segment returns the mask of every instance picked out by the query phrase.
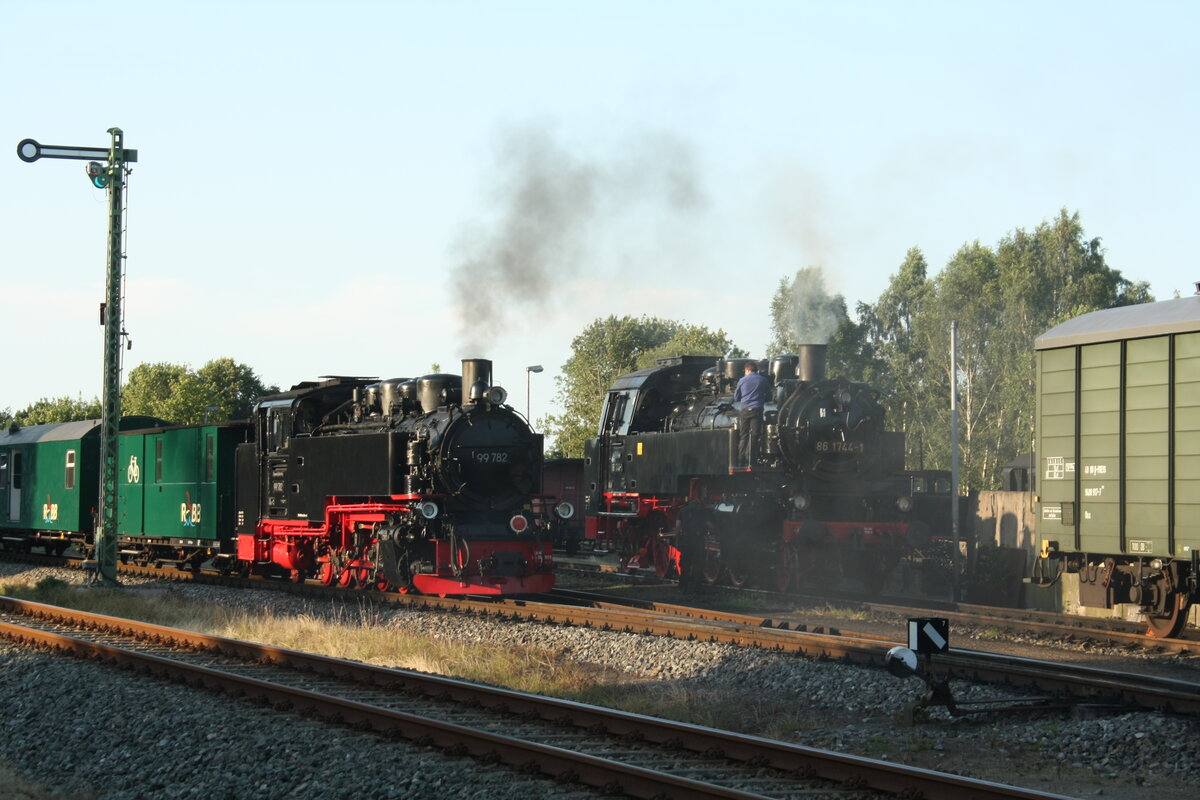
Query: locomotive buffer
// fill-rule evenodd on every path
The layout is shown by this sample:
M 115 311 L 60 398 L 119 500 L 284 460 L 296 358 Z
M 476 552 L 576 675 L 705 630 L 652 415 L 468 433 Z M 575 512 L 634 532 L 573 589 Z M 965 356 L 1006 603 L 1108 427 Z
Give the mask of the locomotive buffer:
M 101 466 L 98 521 L 95 532 L 95 546 L 99 582 L 117 586 L 116 554 L 118 459 L 118 437 L 120 418 L 120 345 L 123 317 L 121 310 L 122 263 L 123 255 L 122 192 L 128 163 L 137 161 L 137 150 L 124 149 L 122 129 L 109 128 L 111 143 L 109 148 L 44 145 L 32 139 L 23 139 L 17 146 L 18 157 L 28 163 L 44 158 L 79 160 L 88 161 L 85 171 L 94 186 L 107 190 L 109 205 L 107 298 L 101 309 L 102 323 L 105 329 L 103 406 L 101 432 Z

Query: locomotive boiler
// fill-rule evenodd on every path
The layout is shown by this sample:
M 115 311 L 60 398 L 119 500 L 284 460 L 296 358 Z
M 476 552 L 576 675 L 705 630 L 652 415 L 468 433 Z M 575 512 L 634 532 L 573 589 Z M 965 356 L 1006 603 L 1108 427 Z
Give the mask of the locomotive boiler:
M 770 377 L 773 394 L 765 409 L 763 442 L 751 442 L 752 459 L 742 462 L 733 394 L 748 359 L 721 359 L 686 356 L 660 360 L 657 365 L 619 377 L 607 394 L 597 437 L 586 448 L 588 537 L 613 539 L 629 567 L 650 567 L 663 576 L 679 571 L 674 532 L 677 511 L 688 498 L 699 499 L 708 511 L 709 528 L 704 575 L 712 582 L 723 576 L 736 585 L 751 579 L 784 590 L 804 582 L 852 578 L 871 591 L 879 589 L 889 568 L 914 544 L 929 541 L 930 527 L 919 518 L 913 490 L 934 485 L 921 474 L 904 472 L 904 434 L 887 431 L 878 392 L 866 384 L 825 376 L 825 346 L 811 345 L 758 364 Z
M 506 391 L 491 383 L 491 361 L 466 358 L 461 376 L 441 374 L 386 380 L 334 377 L 262 399 L 255 412 L 255 441 L 238 447 L 238 494 L 237 557 L 253 571 L 285 570 L 295 581 L 314 574 L 325 584 L 390 587 L 436 594 L 503 594 L 547 591 L 554 583 L 551 544 L 539 534 L 528 505 L 541 486 L 542 438 L 506 402 Z

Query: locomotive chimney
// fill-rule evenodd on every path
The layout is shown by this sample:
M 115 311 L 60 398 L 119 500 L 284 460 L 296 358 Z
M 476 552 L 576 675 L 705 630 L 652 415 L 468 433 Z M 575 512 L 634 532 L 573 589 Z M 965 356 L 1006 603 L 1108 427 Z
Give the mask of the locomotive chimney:
M 798 351 L 797 378 L 806 383 L 813 383 L 824 379 L 827 344 L 808 344 L 799 346 Z
M 468 402 L 476 402 L 482 399 L 492 384 L 492 362 L 487 359 L 462 359 L 462 380 L 464 400 Z

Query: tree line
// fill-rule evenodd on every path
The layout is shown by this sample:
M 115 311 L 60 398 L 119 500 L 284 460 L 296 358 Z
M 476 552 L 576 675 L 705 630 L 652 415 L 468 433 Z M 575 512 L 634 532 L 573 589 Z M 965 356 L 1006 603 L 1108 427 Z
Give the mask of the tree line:
M 826 292 L 820 267 L 807 267 L 781 279 L 769 305 L 772 338 L 765 355 L 793 352 L 800 344 L 827 343 L 827 375 L 868 383 L 879 390 L 888 412 L 888 428 L 906 433 L 908 469 L 950 469 L 950 384 L 955 381 L 958 395 L 961 484 L 976 489 L 998 488 L 1003 467 L 1034 447 L 1035 382 L 1033 340 L 1052 326 L 1081 314 L 1110 307 L 1153 301 L 1147 281 L 1132 282 L 1106 263 L 1100 238 L 1087 238 L 1078 215 L 1063 210 L 1031 231 L 1017 229 L 990 247 L 977 241 L 964 244 L 934 277 L 920 248 L 910 249 L 876 302 L 858 304 L 852 320 L 843 297 Z M 559 412 L 539 420 L 540 427 L 554 437 L 554 456 L 581 456 L 585 439 L 595 435 L 605 392 L 618 375 L 650 365 L 661 355 L 746 355 L 723 331 L 651 317 L 610 317 L 592 322 L 572 343 L 572 353 L 556 380 Z M 957 322 L 958 370 L 952 375 L 949 353 L 951 321 Z
M 189 424 L 211 421 L 249 418 L 256 400 L 265 395 L 279 392 L 279 387 L 265 385 L 251 368 L 230 358 L 217 358 L 194 370 L 187 365 L 164 362 L 142 364 L 133 368 L 121 390 L 121 411 L 124 416 L 151 416 L 176 424 Z M 7 409 L 0 410 L 0 425 L 6 428 L 13 424 L 25 426 L 98 418 L 102 416 L 101 401 L 96 396 L 90 399 L 59 397 L 41 399 L 14 413 Z

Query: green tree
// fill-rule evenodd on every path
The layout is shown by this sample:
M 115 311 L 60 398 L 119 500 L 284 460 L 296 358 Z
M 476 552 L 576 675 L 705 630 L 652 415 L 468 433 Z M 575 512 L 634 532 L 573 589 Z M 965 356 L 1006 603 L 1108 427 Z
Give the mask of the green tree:
M 1032 445 L 1035 392 L 1033 340 L 1053 325 L 1083 313 L 1108 307 L 1152 300 L 1146 282 L 1133 283 L 1107 264 L 1099 238 L 1086 238 L 1078 214 L 1063 212 L 1029 232 L 1019 229 L 1001 239 L 994 249 L 977 241 L 963 246 L 932 281 L 920 251 L 913 248 L 877 303 L 859 309 L 878 359 L 885 365 L 878 382 L 889 408 L 889 426 L 908 434 L 910 467 L 950 468 L 950 381 L 957 386 L 962 484 L 981 489 L 998 487 L 1001 468 Z M 958 366 L 952 376 L 949 361 L 950 322 L 958 325 Z
M 122 409 L 124 414 L 153 416 L 179 424 L 187 424 L 249 417 L 256 400 L 264 395 L 280 391 L 277 387 L 264 385 L 251 368 L 226 357 L 209 361 L 196 372 L 185 365 L 162 362 L 139 365 L 130 371 L 128 380 L 122 391 Z
M 12 415 L 12 422 L 24 426 L 94 419 L 101 417 L 101 402 L 95 398 L 84 400 L 81 396 L 75 399 L 66 396 L 57 398 L 43 398 Z
M 889 414 L 889 428 L 906 433 L 907 456 L 913 467 L 922 464 L 925 456 L 924 449 L 930 441 L 926 427 L 931 417 L 923 410 L 930 393 L 928 356 L 931 342 L 918 334 L 918 320 L 925 316 L 933 294 L 933 283 L 928 277 L 927 262 L 921 250 L 913 246 L 875 305 L 859 304 L 858 314 L 871 355 L 872 368 L 862 378 L 882 391 Z
M 129 371 L 127 380 L 121 391 L 122 413 L 126 415 L 144 415 L 182 424 L 184 420 L 178 415 L 179 410 L 176 406 L 176 399 L 189 371 L 186 365 L 163 362 L 140 364 Z
M 561 456 L 582 456 L 586 439 L 595 436 L 605 394 L 619 375 L 653 364 L 657 357 L 680 355 L 711 355 L 716 358 L 732 350 L 740 355 L 723 330 L 714 331 L 654 317 L 611 316 L 594 321 L 572 340 L 572 356 L 563 365 L 560 377 L 556 377 L 557 401 L 563 411 L 540 419 L 538 425 L 555 439 L 551 453 Z

